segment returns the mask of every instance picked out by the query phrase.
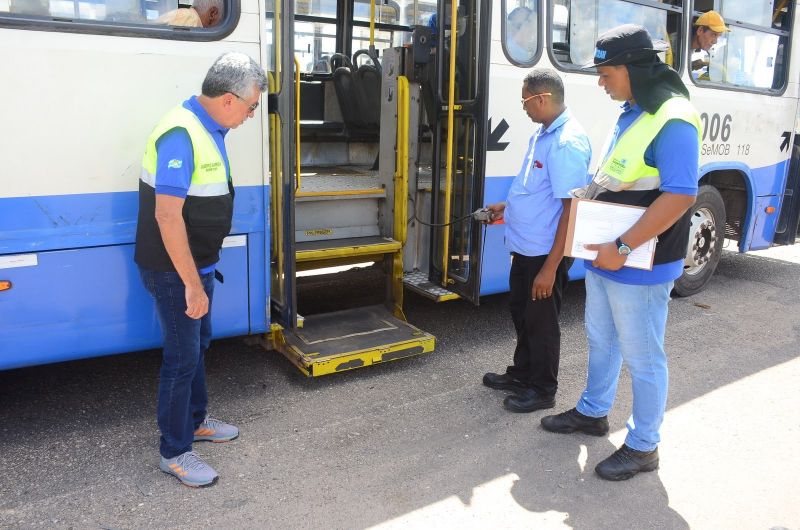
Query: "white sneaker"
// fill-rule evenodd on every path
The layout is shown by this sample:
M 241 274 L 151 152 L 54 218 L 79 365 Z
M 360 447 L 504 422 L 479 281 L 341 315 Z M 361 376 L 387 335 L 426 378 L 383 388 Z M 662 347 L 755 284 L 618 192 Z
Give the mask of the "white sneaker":
M 206 487 L 211 486 L 216 483 L 219 477 L 216 471 L 202 460 L 194 451 L 188 451 L 174 458 L 168 459 L 161 457 L 160 468 L 165 473 L 170 474 L 176 477 L 185 485 L 192 487 Z
M 234 426 L 213 418 L 207 415 L 205 419 L 199 426 L 194 433 L 194 441 L 209 441 L 219 443 L 231 441 L 239 436 L 239 432 L 238 428 Z

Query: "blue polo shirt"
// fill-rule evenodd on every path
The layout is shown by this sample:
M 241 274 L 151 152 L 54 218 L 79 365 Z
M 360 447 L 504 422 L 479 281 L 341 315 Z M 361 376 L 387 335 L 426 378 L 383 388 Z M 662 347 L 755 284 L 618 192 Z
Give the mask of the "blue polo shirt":
M 156 143 L 157 155 L 157 165 L 155 179 L 155 193 L 185 198 L 191 183 L 191 177 L 194 170 L 193 146 L 188 132 L 182 128 L 176 128 L 164 134 Z M 195 114 L 214 140 L 224 161 L 228 178 L 230 181 L 230 166 L 224 142 L 225 135 L 230 130 L 217 123 L 199 103 L 196 96 L 191 97 L 181 105 Z M 199 274 L 206 274 L 213 271 L 215 267 L 211 266 L 199 270 Z
M 585 131 L 567 109 L 546 128 L 540 126 L 532 136 L 520 171 L 513 181 L 507 197 L 504 215 L 505 227 L 505 243 L 509 250 L 525 256 L 539 256 L 549 254 L 554 241 L 559 219 L 563 210 L 562 199 L 570 197 L 569 190 L 587 185 L 588 167 L 591 157 L 591 146 Z
M 698 191 L 699 155 L 699 144 L 697 132 L 694 126 L 682 120 L 668 121 L 645 151 L 644 159 L 647 164 L 658 169 L 661 182 L 660 191 L 678 194 L 696 196 Z M 621 283 L 637 285 L 651 285 L 673 281 L 680 277 L 683 271 L 683 259 L 668 263 L 655 265 L 652 271 L 624 267 L 616 271 L 601 270 L 593 266 L 590 260 L 584 260 L 586 269 L 605 277 Z M 603 154 L 603 159 L 610 153 L 621 135 L 643 111 L 638 105 L 631 105 L 626 101 L 622 106 L 623 112 L 619 117 L 607 152 Z

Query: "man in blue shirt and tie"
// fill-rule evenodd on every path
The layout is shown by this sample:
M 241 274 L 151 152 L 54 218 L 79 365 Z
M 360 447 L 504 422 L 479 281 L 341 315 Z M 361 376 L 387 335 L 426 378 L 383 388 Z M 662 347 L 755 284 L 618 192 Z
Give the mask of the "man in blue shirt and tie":
M 556 72 L 550 69 L 535 68 L 526 76 L 522 89 L 522 107 L 532 121 L 540 125 L 531 137 L 521 170 L 512 183 L 506 202 L 489 205 L 493 219 L 503 218 L 505 223 L 505 242 L 512 255 L 510 278 L 510 309 L 517 336 L 513 362 L 503 374 L 486 373 L 482 381 L 488 387 L 515 391 L 503 401 L 505 408 L 514 412 L 525 412 L 554 407 L 560 352 L 560 329 L 558 320 L 564 291 L 568 280 L 568 270 L 572 260 L 563 257 L 570 206 L 570 190 L 586 185 L 591 149 L 586 133 L 564 104 L 564 89 L 562 81 Z

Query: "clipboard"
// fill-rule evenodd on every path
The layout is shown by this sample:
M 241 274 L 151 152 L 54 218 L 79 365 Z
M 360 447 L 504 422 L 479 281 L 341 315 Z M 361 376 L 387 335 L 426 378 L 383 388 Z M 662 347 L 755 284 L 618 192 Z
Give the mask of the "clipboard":
M 592 260 L 596 258 L 598 252 L 584 249 L 583 244 L 598 244 L 613 241 L 624 233 L 639 220 L 647 209 L 642 207 L 584 199 L 573 198 L 568 223 L 565 248 L 565 255 L 575 258 Z M 632 250 L 623 266 L 645 270 L 652 270 L 657 238 L 653 238 Z

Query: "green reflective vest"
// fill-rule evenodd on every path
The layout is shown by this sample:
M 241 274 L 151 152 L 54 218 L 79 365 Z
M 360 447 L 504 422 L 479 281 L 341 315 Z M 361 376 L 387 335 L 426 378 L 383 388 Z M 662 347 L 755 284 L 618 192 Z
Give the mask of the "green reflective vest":
M 194 158 L 194 170 L 192 174 L 190 187 L 187 196 L 215 196 L 228 194 L 227 174 L 224 160 L 214 140 L 195 114 L 182 106 L 178 106 L 169 111 L 154 128 L 147 142 L 142 162 L 142 172 L 141 179 L 155 188 L 155 176 L 157 164 L 157 155 L 156 142 L 166 133 L 175 128 L 182 128 L 186 130 L 192 142 Z
M 134 260 L 143 268 L 160 272 L 176 271 L 163 244 L 159 227 L 155 217 L 155 177 L 158 165 L 157 141 L 166 133 L 178 127 L 186 130 L 192 143 L 194 168 L 182 212 L 185 223 L 189 246 L 196 265 L 200 269 L 210 266 L 218 261 L 223 240 L 231 231 L 233 206 L 233 187 L 229 180 L 223 157 L 213 138 L 194 113 L 180 105 L 168 112 L 154 128 L 148 139 L 142 161 L 142 168 L 139 186 L 139 209 Z M 178 166 L 184 161 L 172 159 L 169 163 Z
M 688 99 L 681 97 L 673 97 L 662 104 L 655 114 L 644 112 L 626 129 L 595 175 L 594 182 L 609 191 L 637 191 L 658 189 L 661 183 L 658 169 L 646 164 L 644 157 L 647 148 L 668 121 L 678 119 L 692 124 L 698 130 L 698 142 L 701 132 L 699 115 Z

